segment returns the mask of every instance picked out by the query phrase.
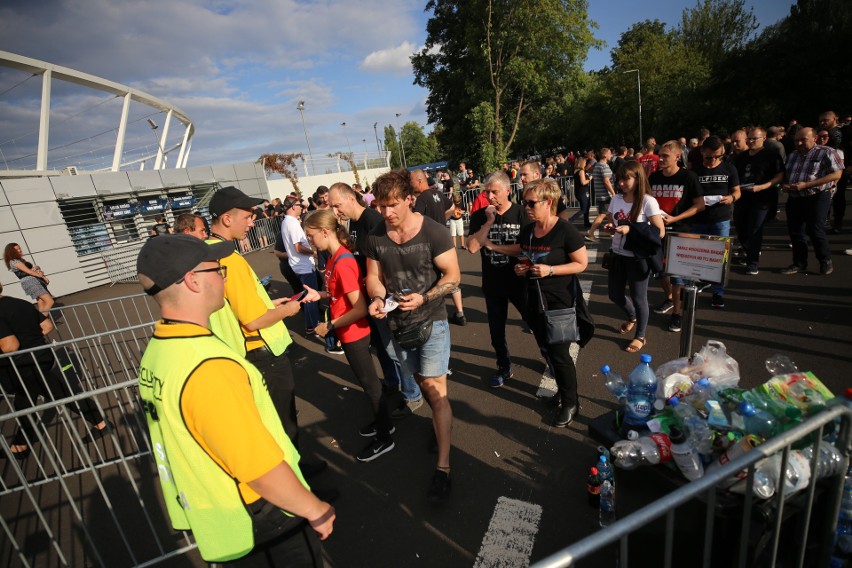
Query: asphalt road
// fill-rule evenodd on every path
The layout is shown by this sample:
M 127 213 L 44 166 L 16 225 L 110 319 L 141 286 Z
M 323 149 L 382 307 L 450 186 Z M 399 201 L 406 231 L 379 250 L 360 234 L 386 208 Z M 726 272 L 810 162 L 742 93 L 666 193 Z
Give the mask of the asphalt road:
M 452 499 L 441 507 L 430 506 L 425 496 L 436 458 L 428 449 L 432 418 L 425 404 L 414 416 L 396 423 L 395 450 L 371 463 L 359 463 L 353 457 L 367 442 L 356 431 L 370 420 L 368 401 L 358 388 L 344 357 L 326 354 L 320 341 L 305 338 L 300 315 L 286 321 L 294 336 L 299 416 L 306 452 L 329 461 L 329 470 L 310 481 L 318 488 L 336 487 L 340 492 L 334 534 L 324 543 L 328 566 L 344 567 L 389 566 L 472 567 L 483 550 L 478 566 L 516 566 L 525 555 L 535 561 L 598 529 L 597 512 L 586 505 L 585 477 L 596 460 L 596 444 L 589 436 L 589 422 L 617 407 L 604 386 L 599 369 L 605 362 L 625 375 L 638 363 L 638 355 L 624 352 L 627 340 L 616 331 L 624 318 L 606 297 L 606 273 L 596 263 L 581 278 L 591 284 L 590 307 L 598 326 L 595 338 L 579 354 L 577 365 L 582 412 L 568 429 L 552 428 L 553 409 L 536 396 L 544 368 L 532 335 L 523 332 L 519 315 L 511 309 L 508 332 L 516 375 L 501 389 L 490 389 L 486 382 L 495 369 L 480 286 L 480 257 L 459 250 L 467 327 L 452 326 L 452 375 L 449 390 L 453 410 Z M 746 276 L 736 267 L 730 275 L 724 310 L 711 309 L 709 293 L 699 295 L 694 350 L 710 339 L 721 340 L 740 365 L 741 386 L 754 387 L 769 378 L 762 362 L 776 352 L 790 356 L 802 370 L 812 370 L 835 393 L 850 385 L 852 298 L 852 257 L 843 254 L 852 244 L 850 234 L 832 237 L 835 273 L 827 278 L 814 272 L 785 277 L 778 272 L 792 262 L 783 223 L 776 220 L 769 228 L 759 276 Z M 639 473 L 619 472 L 618 514 L 624 514 L 666 492 L 665 484 L 651 483 Z M 654 366 L 677 357 L 680 335 L 667 332 L 668 317 L 652 314 L 645 352 L 654 356 Z M 274 275 L 273 297 L 291 293 L 271 253 L 263 250 L 247 257 L 259 276 Z M 67 304 L 113 294 L 134 292 L 130 286 L 96 290 L 61 299 Z M 173 560 L 169 565 L 199 565 L 196 553 Z M 660 288 L 651 284 L 650 303 L 656 306 L 662 299 Z M 607 250 L 607 240 L 589 250 Z

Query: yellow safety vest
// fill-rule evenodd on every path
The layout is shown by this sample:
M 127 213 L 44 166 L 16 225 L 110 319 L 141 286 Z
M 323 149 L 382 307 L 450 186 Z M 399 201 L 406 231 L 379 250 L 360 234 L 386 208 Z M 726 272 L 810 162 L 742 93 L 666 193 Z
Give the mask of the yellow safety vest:
M 285 460 L 304 486 L 309 488 L 298 467 L 299 454 L 285 433 L 270 397 L 263 376 L 252 364 L 229 349 L 225 343 L 212 334 L 190 337 L 152 337 L 140 363 L 139 389 L 144 406 L 160 481 L 171 522 L 176 530 L 192 530 L 203 559 L 209 562 L 222 562 L 245 556 L 254 546 L 252 521 L 240 494 L 237 480 L 222 469 L 200 446 L 186 427 L 181 411 L 180 400 L 185 383 L 190 374 L 205 361 L 213 359 L 230 359 L 242 366 L 248 374 L 253 397 L 263 423 L 285 455 Z

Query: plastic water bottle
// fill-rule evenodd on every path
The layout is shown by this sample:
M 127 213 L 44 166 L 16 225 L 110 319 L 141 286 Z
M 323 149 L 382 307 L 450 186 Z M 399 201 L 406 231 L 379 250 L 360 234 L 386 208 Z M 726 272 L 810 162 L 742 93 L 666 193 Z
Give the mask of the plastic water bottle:
M 605 377 L 605 385 L 612 394 L 618 401 L 622 405 L 627 402 L 627 388 L 623 381 L 622 377 L 618 373 L 611 369 L 609 365 L 604 365 L 601 370 Z
M 698 414 L 697 410 L 689 404 L 682 404 L 677 397 L 672 397 L 669 402 L 672 410 L 691 444 L 700 454 L 707 455 L 712 453 L 713 433 L 709 426 L 702 416 Z
M 779 452 L 757 463 L 755 467 L 754 479 L 752 488 L 755 496 L 766 499 L 770 498 L 777 492 L 779 479 L 782 477 L 780 469 L 782 456 Z M 791 494 L 806 488 L 809 482 L 811 474 L 809 460 L 799 450 L 794 450 L 789 453 L 787 467 L 783 477 L 783 492 L 785 497 Z M 739 486 L 731 487 L 731 491 L 740 493 L 744 484 L 740 482 Z
M 600 455 L 599 460 L 596 466 L 602 481 L 610 481 L 614 486 L 614 479 L 612 469 L 608 460 L 605 455 Z
M 694 383 L 692 390 L 687 398 L 685 398 L 685 401 L 690 403 L 693 407 L 701 413 L 706 413 L 706 402 L 712 400 L 718 400 L 717 394 L 707 378 L 703 378 Z
M 820 445 L 819 455 L 813 473 L 817 479 L 829 477 L 839 474 L 843 471 L 843 457 L 837 447 L 830 443 L 822 442 Z M 802 450 L 802 454 L 810 462 L 813 458 L 814 449 L 812 445 Z
M 743 417 L 745 425 L 745 431 L 749 434 L 755 435 L 765 439 L 771 438 L 775 432 L 777 423 L 774 417 L 769 413 L 760 409 L 756 409 L 750 402 L 742 402 L 739 406 L 739 412 Z
M 787 356 L 779 354 L 776 354 L 765 360 L 765 367 L 772 377 L 798 372 L 798 369 L 794 362 Z
M 690 481 L 701 478 L 704 473 L 704 468 L 697 449 L 693 446 L 682 431 L 676 427 L 672 427 L 669 434 L 671 441 L 671 449 L 673 460 L 683 475 Z
M 587 493 L 589 506 L 595 508 L 599 508 L 600 504 L 600 497 L 602 482 L 601 477 L 596 467 L 590 468 L 590 474 L 587 483 Z
M 610 450 L 614 466 L 624 469 L 633 469 L 641 465 L 653 465 L 672 460 L 671 447 L 671 441 L 666 434 L 659 433 L 640 437 L 635 440 L 621 440 L 615 443 Z
M 602 485 L 600 495 L 599 523 L 601 527 L 607 527 L 616 521 L 615 499 L 614 490 L 612 485 L 609 481 L 605 481 Z
M 628 375 L 627 400 L 624 422 L 631 426 L 644 427 L 652 411 L 656 398 L 657 378 L 650 366 L 652 358 L 649 354 L 643 354 L 640 358 L 640 364 Z

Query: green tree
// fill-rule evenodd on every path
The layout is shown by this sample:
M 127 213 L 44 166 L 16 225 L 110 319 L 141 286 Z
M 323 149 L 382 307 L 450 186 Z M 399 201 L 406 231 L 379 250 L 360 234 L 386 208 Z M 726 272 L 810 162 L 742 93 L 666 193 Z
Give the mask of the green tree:
M 694 8 L 684 10 L 678 32 L 683 39 L 683 43 L 696 49 L 704 55 L 710 64 L 719 63 L 726 54 L 745 47 L 759 26 L 751 8 L 746 9 L 744 0 L 702 0 Z
M 516 138 L 523 129 L 525 112 L 562 95 L 553 89 L 553 83 L 580 73 L 580 66 L 590 46 L 598 44 L 590 32 L 594 24 L 588 19 L 586 0 L 470 0 L 466 2 L 430 0 L 425 8 L 433 13 L 427 24 L 427 38 L 424 48 L 412 58 L 416 83 L 428 89 L 427 110 L 430 122 L 441 125 L 440 141 L 452 155 L 452 161 L 471 160 L 480 171 L 494 169 L 511 151 Z
M 391 169 L 396 169 L 402 167 L 403 162 L 400 150 L 399 143 L 395 129 L 392 125 L 386 125 L 384 128 L 384 148 L 391 153 L 390 162 Z
M 437 158 L 436 148 L 431 144 L 424 132 L 423 127 L 416 122 L 412 121 L 404 124 L 401 129 L 405 161 L 409 167 L 434 162 Z

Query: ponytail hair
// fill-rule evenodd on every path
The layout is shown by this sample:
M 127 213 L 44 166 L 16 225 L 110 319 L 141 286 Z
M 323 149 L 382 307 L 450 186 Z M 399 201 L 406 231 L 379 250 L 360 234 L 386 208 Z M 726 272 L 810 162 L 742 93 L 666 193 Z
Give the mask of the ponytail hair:
M 303 222 L 303 228 L 324 229 L 334 232 L 341 245 L 352 251 L 352 244 L 349 238 L 349 234 L 344 226 L 340 224 L 339 220 L 331 209 L 317 210 L 309 214 Z

